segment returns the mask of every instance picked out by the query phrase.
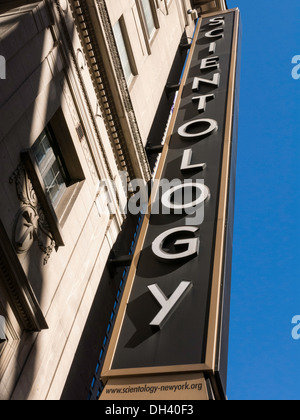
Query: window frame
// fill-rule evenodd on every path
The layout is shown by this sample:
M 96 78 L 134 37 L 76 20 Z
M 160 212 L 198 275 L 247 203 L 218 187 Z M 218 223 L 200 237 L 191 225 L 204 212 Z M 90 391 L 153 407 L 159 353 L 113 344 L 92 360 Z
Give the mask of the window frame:
M 46 191 L 55 210 L 58 206 L 66 190 L 70 183 L 70 178 L 63 160 L 63 158 L 58 146 L 53 132 L 50 125 L 47 125 L 32 147 L 32 150 L 37 164 L 45 185 Z M 50 172 L 53 168 L 56 163 L 58 167 L 58 172 L 56 176 L 60 175 L 63 180 L 62 186 L 53 199 L 49 190 L 49 185 L 47 185 L 46 178 Z M 44 154 L 44 157 L 39 163 L 37 157 L 38 143 L 43 135 L 46 136 L 50 146 Z M 52 184 L 55 180 L 53 178 Z
M 144 0 L 140 0 L 140 7 L 143 19 L 144 28 L 146 33 L 148 42 L 151 43 L 155 36 L 157 29 L 159 29 L 159 25 L 157 17 L 154 6 L 152 0 Z M 153 29 L 151 33 L 149 28 L 148 21 L 145 8 L 143 4 L 143 1 L 145 1 L 149 2 L 149 8 L 150 10 L 154 28 Z
M 116 44 L 122 67 L 126 81 L 129 87 L 137 74 L 138 75 L 137 67 L 135 62 L 133 53 L 130 40 L 128 34 L 125 21 L 124 16 L 121 16 L 119 20 L 113 25 L 113 32 L 115 39 Z M 126 67 L 122 53 L 122 48 L 126 54 L 126 60 L 129 66 L 131 74 L 127 78 L 126 71 Z M 121 35 L 122 46 L 119 44 L 117 34 L 115 29 L 118 25 L 119 30 L 119 34 Z
M 47 221 L 51 232 L 55 241 L 56 247 L 64 246 L 65 244 L 63 237 L 62 231 L 54 208 L 46 189 L 44 181 L 42 177 L 34 155 L 32 149 L 21 152 L 21 160 L 27 171 L 32 184 L 39 201 L 46 215 Z
M 150 5 L 154 22 L 156 30 L 152 33 L 150 39 L 149 36 L 149 29 L 148 31 L 145 15 L 143 6 L 141 0 L 136 0 L 136 3 L 139 16 L 143 34 L 146 47 L 148 55 L 152 54 L 151 46 L 156 38 L 158 31 L 160 27 L 155 5 L 153 1 L 154 0 L 149 0 Z
M 113 31 L 117 47 L 117 48 L 121 63 L 124 74 L 126 80 L 128 85 L 129 85 L 133 77 L 133 73 L 131 65 L 129 58 L 129 55 L 127 50 L 125 41 L 123 31 L 122 32 L 121 20 L 118 20 L 113 27 Z M 127 65 L 129 67 L 130 75 L 127 71 Z M 123 52 L 125 52 L 125 58 L 124 56 Z
M 61 163 L 66 175 L 66 188 L 60 198 L 55 208 L 46 189 L 44 180 L 34 154 L 33 149 L 34 143 L 32 147 L 21 152 L 21 161 L 27 172 L 40 205 L 44 213 L 57 249 L 58 248 L 65 245 L 62 229 L 80 192 L 85 180 L 85 176 L 77 153 L 76 148 L 63 113 L 62 108 L 59 108 L 42 132 L 42 134 L 47 126 L 54 140 L 54 153 L 60 157 Z

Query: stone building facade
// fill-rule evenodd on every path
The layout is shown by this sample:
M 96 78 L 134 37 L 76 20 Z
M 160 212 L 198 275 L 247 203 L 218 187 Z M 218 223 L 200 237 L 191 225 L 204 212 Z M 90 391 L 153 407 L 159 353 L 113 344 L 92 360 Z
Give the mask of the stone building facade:
M 0 206 L 0 400 L 96 399 L 101 391 L 99 369 L 125 277 L 122 262 L 112 269 L 106 264 L 109 258 L 130 254 L 138 231 L 140 215 L 126 217 L 120 204 L 128 200 L 128 183 L 133 179 L 151 180 L 152 166 L 145 145 L 160 145 L 173 98 L 165 85 L 178 83 L 187 49 L 179 44 L 188 44 L 194 29 L 194 23 L 187 11 L 192 8 L 215 7 L 224 10 L 224 2 L 196 2 L 192 5 L 190 0 L 14 0 L 0 2 L 0 54 L 2 58 L 0 80 L 0 169 L 1 173 Z

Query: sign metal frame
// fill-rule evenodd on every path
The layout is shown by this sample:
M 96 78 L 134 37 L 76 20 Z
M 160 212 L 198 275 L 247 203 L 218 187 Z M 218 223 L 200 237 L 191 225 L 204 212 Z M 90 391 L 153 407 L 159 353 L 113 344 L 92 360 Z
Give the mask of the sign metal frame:
M 147 214 L 145 216 L 138 241 L 122 299 L 105 360 L 101 375 L 102 380 L 105 384 L 109 379 L 121 377 L 140 376 L 195 372 L 208 372 L 212 374 L 218 369 L 222 311 L 222 281 L 224 270 L 226 249 L 226 229 L 229 200 L 229 182 L 231 167 L 231 154 L 234 119 L 233 118 L 236 94 L 235 90 L 236 86 L 238 59 L 239 29 L 240 15 L 239 8 L 206 14 L 204 18 L 215 17 L 235 12 L 229 76 L 224 140 L 223 145 L 222 169 L 214 253 L 214 258 L 208 327 L 205 357 L 205 363 L 187 365 L 165 366 L 119 369 L 112 369 L 114 357 L 126 312 L 126 308 L 130 297 L 136 274 L 138 264 L 148 230 L 151 211 L 152 198 L 150 197 Z M 195 31 L 195 35 L 178 95 L 166 140 L 155 179 L 161 179 L 167 156 L 171 139 L 174 129 L 184 87 L 186 83 L 200 30 L 203 18 L 200 18 Z M 153 188 L 152 195 L 156 196 L 157 191 Z

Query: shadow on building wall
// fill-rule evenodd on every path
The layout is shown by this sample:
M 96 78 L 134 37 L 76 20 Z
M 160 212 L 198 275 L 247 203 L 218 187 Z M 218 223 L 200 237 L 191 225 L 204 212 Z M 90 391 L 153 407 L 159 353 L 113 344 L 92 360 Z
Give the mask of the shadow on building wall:
M 0 54 L 5 57 L 6 67 L 6 80 L 0 80 L 0 168 L 1 196 L 0 220 L 6 233 L 1 236 L 0 269 L 0 291 L 3 290 L 0 299 L 0 315 L 5 316 L 7 320 L 7 344 L 0 349 L 0 368 L 0 376 L 0 399 L 27 400 L 33 390 L 38 392 L 44 381 L 36 380 L 47 374 L 47 366 L 51 363 L 39 350 L 38 339 L 41 334 L 48 335 L 45 321 L 51 300 L 43 298 L 47 293 L 49 273 L 49 266 L 56 253 L 47 220 L 47 211 L 43 207 L 28 173 L 21 164 L 21 152 L 32 148 L 35 141 L 47 125 L 61 104 L 63 85 L 66 81 L 64 71 L 60 71 L 55 60 L 61 60 L 57 46 L 50 27 L 54 22 L 47 4 L 43 1 L 11 1 L 0 4 Z M 13 354 L 7 350 L 17 348 Z M 45 395 L 45 390 L 40 390 L 40 395 Z M 52 7 L 58 7 L 54 0 Z M 55 268 L 51 267 L 51 273 L 55 272 Z M 59 284 L 59 279 L 55 279 L 55 283 Z
M 129 267 L 115 269 L 113 274 L 106 268 L 103 274 L 87 321 L 62 394 L 61 400 L 97 400 L 102 390 L 102 384 L 100 380 L 101 369 L 104 361 L 114 323 L 122 296 Z M 161 144 L 175 96 L 175 91 L 169 95 L 163 92 L 148 140 L 148 146 L 156 146 Z M 129 215 L 124 224 L 113 251 L 116 256 L 127 256 L 134 248 L 142 217 Z M 186 53 L 178 51 L 168 78 L 169 84 L 178 84 L 183 66 L 186 58 Z M 154 169 L 157 159 L 157 155 L 150 155 L 149 160 L 151 169 Z M 187 38 L 183 37 L 182 42 L 186 44 Z

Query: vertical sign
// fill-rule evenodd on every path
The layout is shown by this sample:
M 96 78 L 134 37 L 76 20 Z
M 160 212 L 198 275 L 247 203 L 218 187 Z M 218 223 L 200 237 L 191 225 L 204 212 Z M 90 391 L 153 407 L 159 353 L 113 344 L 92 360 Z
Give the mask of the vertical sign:
M 161 183 L 156 183 L 152 196 L 160 210 L 154 212 L 149 202 L 149 213 L 145 219 L 106 359 L 102 374 L 104 380 L 121 377 L 175 373 L 204 372 L 214 377 L 220 388 L 219 394 L 224 396 L 226 385 L 227 351 L 234 197 L 234 189 L 237 131 L 237 89 L 239 29 L 240 14 L 238 8 L 205 17 L 199 21 L 166 143 L 157 176 Z

